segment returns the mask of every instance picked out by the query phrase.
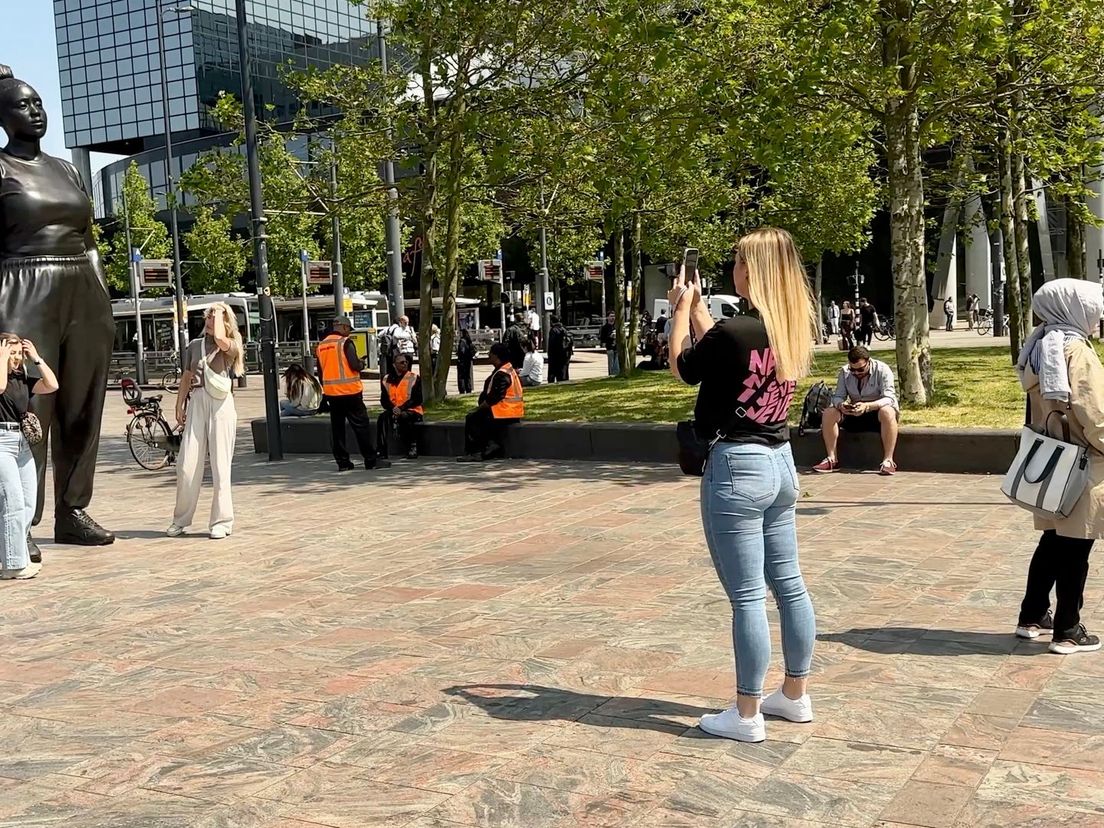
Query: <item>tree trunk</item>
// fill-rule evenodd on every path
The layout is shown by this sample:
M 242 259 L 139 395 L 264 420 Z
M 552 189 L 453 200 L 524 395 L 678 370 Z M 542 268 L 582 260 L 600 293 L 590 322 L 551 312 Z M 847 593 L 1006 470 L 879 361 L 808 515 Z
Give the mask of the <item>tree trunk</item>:
M 1015 240 L 1013 179 L 1011 141 L 1008 129 L 1001 129 L 999 141 L 1000 185 L 1000 222 L 1005 260 L 1006 290 L 1009 320 L 1010 347 L 1014 360 L 1018 355 L 1022 341 L 1023 323 L 1023 305 L 1019 273 L 1018 248 Z
M 455 127 L 449 142 L 449 171 L 446 210 L 446 235 L 444 257 L 444 271 L 440 280 L 442 304 L 441 342 L 437 368 L 434 377 L 434 400 L 443 399 L 447 393 L 447 381 L 456 334 L 457 308 L 456 298 L 459 286 L 459 243 L 461 216 L 463 205 L 463 136 Z M 458 117 L 463 115 L 464 103 L 462 99 L 454 103 L 460 110 Z
M 435 399 L 434 377 L 428 368 L 431 364 L 429 338 L 433 315 L 432 298 L 433 281 L 438 268 L 438 256 L 436 210 L 438 191 L 438 143 L 436 139 L 423 149 L 424 172 L 420 197 L 422 201 L 423 243 L 419 292 L 418 358 L 424 397 L 429 400 Z M 420 53 L 419 65 L 423 86 L 422 91 L 426 122 L 424 132 L 434 135 L 437 128 L 431 58 L 428 48 L 424 48 Z
M 818 341 L 827 342 L 827 337 L 825 336 L 826 324 L 826 309 L 823 300 L 823 254 L 816 263 L 815 271 L 814 288 L 814 297 L 817 309 L 818 329 L 817 333 Z
M 624 260 L 624 229 L 619 219 L 615 224 L 613 240 L 614 275 L 614 295 L 613 310 L 615 317 L 615 326 L 617 353 L 622 372 L 624 372 L 624 364 L 627 360 L 627 345 L 624 327 L 625 295 L 626 276 Z
M 927 301 L 924 219 L 924 188 L 919 139 L 919 120 L 914 96 L 907 95 L 887 101 L 885 117 L 891 222 L 891 235 L 896 321 L 896 360 L 902 401 L 915 405 L 927 405 L 932 389 L 932 372 Z
M 1070 196 L 1066 198 L 1067 232 L 1067 270 L 1069 278 L 1086 279 L 1085 239 L 1084 224 L 1078 211 L 1079 207 L 1083 207 L 1083 202 L 1079 196 Z
M 628 377 L 634 369 L 638 350 L 640 306 L 640 299 L 643 283 L 642 262 L 642 221 L 641 214 L 638 209 L 634 214 L 630 237 L 630 251 L 631 273 L 628 292 L 629 306 L 628 328 L 626 338 L 627 361 L 621 360 L 621 375 Z M 669 314 L 673 313 L 673 309 L 669 309 Z
M 1028 226 L 1027 189 L 1024 157 L 1020 152 L 1013 152 L 1012 160 L 1013 185 L 1015 189 L 1014 214 L 1013 218 L 1019 273 L 1021 317 L 1021 338 L 1025 341 L 1032 328 L 1031 302 L 1033 294 L 1033 286 L 1028 235 Z

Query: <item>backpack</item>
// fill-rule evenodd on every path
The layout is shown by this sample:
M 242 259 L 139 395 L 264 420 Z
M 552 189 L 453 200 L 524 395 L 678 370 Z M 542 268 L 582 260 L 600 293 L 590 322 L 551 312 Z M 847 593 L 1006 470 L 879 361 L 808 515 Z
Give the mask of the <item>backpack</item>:
M 810 388 L 804 399 L 798 429 L 799 436 L 804 436 L 807 429 L 819 429 L 822 424 L 822 413 L 831 403 L 831 394 L 825 382 L 819 381 Z

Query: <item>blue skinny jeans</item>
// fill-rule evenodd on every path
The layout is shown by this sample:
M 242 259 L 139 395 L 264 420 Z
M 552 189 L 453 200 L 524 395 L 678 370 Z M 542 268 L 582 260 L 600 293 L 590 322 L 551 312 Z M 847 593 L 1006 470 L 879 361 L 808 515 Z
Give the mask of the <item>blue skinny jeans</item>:
M 761 697 L 772 653 L 765 601 L 768 585 L 779 607 L 782 645 L 786 676 L 800 678 L 809 675 L 815 638 L 815 615 L 798 563 L 796 513 L 799 485 L 789 444 L 773 447 L 748 444 L 719 442 L 712 448 L 701 484 L 701 508 L 704 531 L 716 572 L 732 606 L 732 625 L 738 695 Z
M 38 486 L 36 468 L 30 446 L 20 431 L 0 430 L 0 507 L 3 523 L 0 538 L 2 545 L 2 562 L 4 570 L 19 570 L 29 565 L 27 539 L 36 507 Z

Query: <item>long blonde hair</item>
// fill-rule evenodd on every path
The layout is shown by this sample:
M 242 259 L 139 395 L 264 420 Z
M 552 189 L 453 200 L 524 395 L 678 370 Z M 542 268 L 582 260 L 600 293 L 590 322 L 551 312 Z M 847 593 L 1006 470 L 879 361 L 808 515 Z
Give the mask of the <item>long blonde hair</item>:
M 225 355 L 230 362 L 231 371 L 237 376 L 241 376 L 245 373 L 244 364 L 244 346 L 235 316 L 231 308 L 225 302 L 217 302 L 210 306 L 210 310 L 217 310 L 222 313 L 225 325 L 225 332 L 232 341 L 232 345 Z
M 765 326 L 774 358 L 777 378 L 782 381 L 799 380 L 810 373 L 813 357 L 813 345 L 818 329 L 815 303 L 801 258 L 792 237 L 787 231 L 773 227 L 761 227 L 739 239 L 737 247 L 738 258 L 746 264 L 748 272 L 748 299 L 757 310 Z

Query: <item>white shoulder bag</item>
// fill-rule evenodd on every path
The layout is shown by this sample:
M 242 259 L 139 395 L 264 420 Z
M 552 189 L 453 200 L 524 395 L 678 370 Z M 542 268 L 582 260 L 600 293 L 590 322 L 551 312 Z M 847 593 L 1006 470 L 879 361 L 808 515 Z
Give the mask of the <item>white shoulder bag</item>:
M 203 378 L 203 387 L 210 396 L 217 400 L 221 400 L 230 395 L 232 388 L 232 379 L 212 370 L 209 364 L 211 359 L 219 352 L 215 351 L 206 356 L 202 362 Z
M 1089 480 L 1089 448 L 1071 442 L 1068 419 L 1064 413 L 1052 411 L 1041 429 L 1034 428 L 1030 421 L 1030 400 L 1017 454 L 1002 483 L 1001 490 L 1012 502 L 1039 517 L 1050 519 L 1061 519 L 1069 516 L 1086 490 Z M 1062 425 L 1063 439 L 1052 438 L 1048 432 L 1049 418 L 1058 413 Z

